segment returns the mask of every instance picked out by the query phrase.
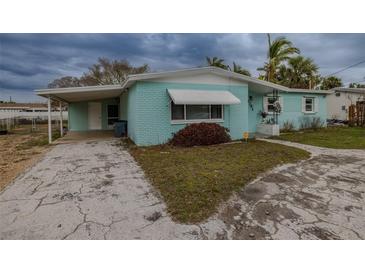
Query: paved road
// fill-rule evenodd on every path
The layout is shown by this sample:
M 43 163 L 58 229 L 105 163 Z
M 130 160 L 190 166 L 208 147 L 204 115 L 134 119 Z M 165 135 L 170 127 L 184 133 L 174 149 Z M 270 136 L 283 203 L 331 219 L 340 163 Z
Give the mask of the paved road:
M 196 225 L 185 225 L 174 223 L 166 213 L 164 204 L 145 179 L 142 171 L 131 157 L 118 143 L 114 138 L 109 140 L 85 141 L 57 145 L 36 165 L 13 183 L 0 194 L 0 239 L 365 239 L 365 151 L 324 149 L 279 141 L 272 141 L 304 148 L 312 153 L 311 159 L 298 163 L 279 167 L 269 172 L 248 185 L 220 208 L 218 213 L 204 223 Z

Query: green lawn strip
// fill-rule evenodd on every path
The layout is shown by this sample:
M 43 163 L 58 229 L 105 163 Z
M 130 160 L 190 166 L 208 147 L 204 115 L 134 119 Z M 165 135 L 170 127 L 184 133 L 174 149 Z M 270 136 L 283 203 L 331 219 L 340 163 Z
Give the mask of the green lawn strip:
M 332 148 L 339 149 L 365 149 L 365 128 L 355 127 L 329 127 L 316 130 L 307 130 L 296 132 L 286 133 L 274 138 L 277 139 L 289 141 L 322 147 Z
M 146 175 L 162 195 L 167 205 L 168 211 L 175 221 L 186 223 L 195 223 L 203 221 L 214 213 L 221 202 L 227 200 L 233 192 L 238 190 L 262 173 L 280 164 L 298 161 L 309 157 L 309 153 L 302 150 L 281 145 L 257 141 L 252 141 L 247 144 L 242 143 L 202 147 L 180 148 L 165 146 L 142 147 L 129 146 L 129 151 L 142 167 Z

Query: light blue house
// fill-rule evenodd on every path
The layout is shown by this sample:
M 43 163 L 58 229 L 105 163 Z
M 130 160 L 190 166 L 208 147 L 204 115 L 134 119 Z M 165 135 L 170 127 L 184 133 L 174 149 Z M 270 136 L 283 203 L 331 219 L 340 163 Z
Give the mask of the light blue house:
M 231 139 L 241 139 L 243 132 L 248 132 L 252 135 L 258 132 L 270 134 L 266 125 L 262 123 L 261 112 L 267 112 L 270 117 L 274 116 L 273 110 L 275 101 L 280 102 L 281 112 L 276 117 L 276 122 L 279 126 L 283 126 L 284 122 L 291 122 L 296 128 L 300 127 L 301 120 L 313 117 L 318 117 L 325 123 L 327 114 L 326 105 L 326 96 L 328 91 L 292 89 L 275 84 L 214 67 L 205 67 L 164 72 L 131 75 L 120 85 L 49 89 L 37 90 L 38 95 L 54 100 L 66 102 L 69 106 L 69 122 L 68 126 L 70 131 L 107 130 L 113 129 L 113 123 L 119 119 L 128 121 L 128 136 L 138 145 L 152 145 L 166 143 L 174 133 L 190 123 L 205 122 L 211 122 L 218 123 L 230 130 Z

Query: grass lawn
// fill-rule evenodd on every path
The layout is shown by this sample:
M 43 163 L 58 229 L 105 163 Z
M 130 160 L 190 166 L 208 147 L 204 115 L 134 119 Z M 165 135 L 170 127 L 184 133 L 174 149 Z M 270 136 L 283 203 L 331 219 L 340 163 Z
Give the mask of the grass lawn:
M 308 130 L 297 132 L 290 133 L 286 133 L 274 138 L 277 139 L 295 142 L 322 147 L 334 148 L 339 149 L 365 149 L 365 128 L 355 127 L 330 127 L 317 130 Z
M 196 223 L 204 220 L 214 213 L 221 202 L 227 200 L 233 192 L 238 190 L 254 179 L 261 173 L 281 164 L 298 161 L 309 157 L 309 153 L 302 150 L 281 145 L 257 141 L 252 141 L 247 144 L 241 143 L 211 146 L 186 148 L 180 148 L 168 146 L 139 147 L 133 146 L 128 147 L 130 152 L 141 166 L 152 183 L 161 193 L 174 220 L 185 223 Z

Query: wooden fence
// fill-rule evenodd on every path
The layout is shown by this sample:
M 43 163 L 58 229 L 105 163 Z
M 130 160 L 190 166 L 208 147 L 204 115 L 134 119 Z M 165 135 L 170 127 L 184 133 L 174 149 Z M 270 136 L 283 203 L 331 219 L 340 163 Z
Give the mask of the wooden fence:
M 365 101 L 358 101 L 355 106 L 354 104 L 349 107 L 349 125 L 352 126 L 360 126 L 365 127 Z

